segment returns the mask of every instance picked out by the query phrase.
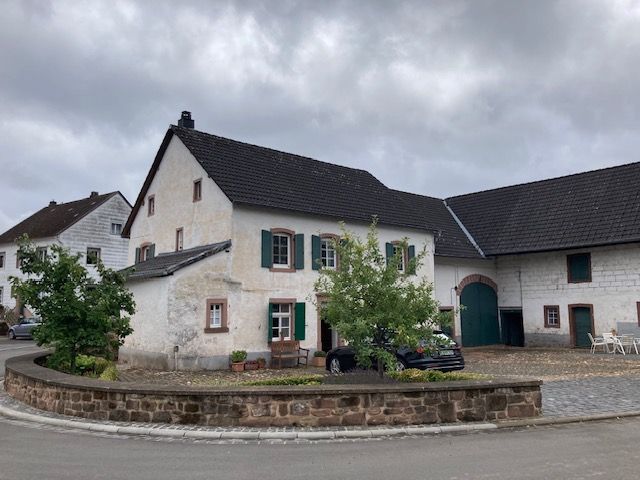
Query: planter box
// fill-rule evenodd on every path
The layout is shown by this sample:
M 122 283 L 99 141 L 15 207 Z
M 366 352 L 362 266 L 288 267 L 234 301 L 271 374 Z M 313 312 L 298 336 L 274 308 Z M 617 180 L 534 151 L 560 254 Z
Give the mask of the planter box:
M 326 357 L 314 357 L 316 356 L 312 357 L 312 363 L 311 361 L 312 366 L 317 367 L 324 368 L 326 364 Z
M 240 372 L 244 371 L 245 362 L 238 362 L 236 363 L 232 363 L 231 366 L 231 370 L 234 372 Z
M 259 367 L 259 365 L 257 361 L 246 361 L 244 365 L 244 370 L 257 370 Z

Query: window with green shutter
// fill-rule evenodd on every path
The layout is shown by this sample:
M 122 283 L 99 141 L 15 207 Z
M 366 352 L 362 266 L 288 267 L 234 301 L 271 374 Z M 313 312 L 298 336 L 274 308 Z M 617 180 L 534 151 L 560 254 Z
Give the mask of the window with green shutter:
M 311 238 L 312 252 L 312 270 L 318 270 L 322 267 L 321 260 L 320 255 L 321 257 L 321 238 L 313 234 Z
M 590 253 L 582 253 L 578 254 L 567 255 L 568 283 L 576 283 L 591 282 L 591 260 Z
M 295 322 L 294 331 L 295 340 L 305 340 L 306 326 L 306 307 L 304 301 L 299 303 L 295 303 L 295 312 L 294 314 L 295 318 Z
M 266 230 L 262 230 L 262 240 L 261 263 L 262 268 L 272 268 L 272 236 L 271 232 Z
M 304 234 L 294 234 L 294 246 L 295 250 L 294 259 L 294 265 L 296 270 L 304 269 Z

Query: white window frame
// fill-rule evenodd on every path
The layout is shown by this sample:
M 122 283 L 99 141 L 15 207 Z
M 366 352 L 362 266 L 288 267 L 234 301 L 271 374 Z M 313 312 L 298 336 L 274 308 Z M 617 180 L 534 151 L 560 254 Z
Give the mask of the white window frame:
M 44 247 L 37 247 L 36 250 L 37 255 L 39 260 L 44 260 L 47 254 L 47 248 L 46 246 Z
M 155 213 L 155 195 L 150 195 L 149 197 L 148 195 L 147 215 L 152 217 Z
M 549 306 L 545 306 L 545 310 L 546 314 L 545 324 L 547 327 L 558 328 L 560 325 L 560 310 L 558 306 L 551 305 Z M 555 318 L 553 322 L 551 321 L 552 313 Z
M 401 244 L 393 244 L 393 255 L 395 256 L 399 254 L 400 258 L 400 262 L 398 264 L 398 271 L 401 273 L 405 273 L 405 267 L 406 269 L 405 260 L 405 250 Z
M 221 303 L 211 303 L 209 306 L 209 323 L 208 328 L 222 328 L 222 324 L 223 304 Z M 217 323 L 214 322 L 217 320 Z
M 292 322 L 293 306 L 289 303 L 272 303 L 272 340 L 277 341 L 281 339 L 282 330 L 286 329 L 289 334 L 283 336 L 283 340 L 291 340 L 292 336 Z M 288 311 L 284 312 L 280 311 L 283 307 L 287 307 Z M 275 330 L 277 330 L 278 334 L 277 336 L 273 336 Z M 278 311 L 275 311 L 277 307 Z M 277 326 L 275 325 L 277 320 Z
M 180 228 L 176 229 L 176 251 L 182 251 L 184 247 L 184 228 Z
M 0 270 L 2 270 L 5 268 L 6 262 L 6 252 L 0 252 Z
M 292 248 L 293 246 L 292 235 L 287 233 L 281 232 L 274 232 L 272 235 L 272 267 L 277 268 L 288 269 L 292 267 Z M 286 258 L 286 263 L 281 263 L 275 261 L 277 256 L 279 261 L 283 255 L 282 252 L 276 253 L 276 245 L 275 238 L 285 238 L 286 240 L 287 253 Z M 282 246 L 281 244 L 277 246 L 281 250 Z
M 95 247 L 87 247 L 86 254 L 86 265 L 90 265 L 94 266 L 97 265 L 98 261 L 101 260 L 101 248 Z M 98 260 L 94 263 L 90 263 L 89 261 L 90 255 L 90 251 L 95 252 L 96 254 L 96 260 Z
M 115 222 L 111 222 L 111 234 L 114 235 L 121 235 L 123 226 L 122 223 Z
M 145 261 L 149 259 L 150 248 L 150 244 L 139 247 L 141 248 L 140 249 L 140 262 Z
M 321 237 L 320 242 L 320 256 L 322 267 L 330 269 L 336 269 L 337 265 L 337 256 L 334 243 L 335 239 L 331 237 Z M 331 260 L 332 264 L 329 264 Z

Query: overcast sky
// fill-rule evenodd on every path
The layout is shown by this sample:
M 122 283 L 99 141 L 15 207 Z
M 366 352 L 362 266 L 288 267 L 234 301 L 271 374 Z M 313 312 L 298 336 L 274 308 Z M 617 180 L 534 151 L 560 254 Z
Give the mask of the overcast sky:
M 169 123 L 176 123 L 182 110 L 192 110 L 197 129 L 330 162 L 367 169 L 391 188 L 442 197 L 640 160 L 640 1 L 493 1 L 391 2 L 357 1 L 171 2 L 0 0 L 0 232 L 55 199 L 60 202 L 86 197 L 92 191 L 120 190 L 133 204 Z

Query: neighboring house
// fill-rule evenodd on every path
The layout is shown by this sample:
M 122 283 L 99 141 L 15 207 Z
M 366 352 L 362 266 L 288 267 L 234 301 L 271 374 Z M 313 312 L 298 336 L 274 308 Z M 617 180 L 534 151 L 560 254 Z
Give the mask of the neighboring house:
M 119 191 L 101 195 L 92 191 L 89 197 L 80 200 L 59 204 L 54 201 L 7 231 L 0 235 L 0 304 L 10 309 L 21 309 L 19 302 L 12 293 L 9 281 L 10 276 L 20 276 L 18 250 L 15 240 L 26 233 L 44 254 L 54 244 L 65 246 L 73 253 L 81 253 L 90 273 L 97 277 L 96 269 L 92 266 L 99 257 L 108 268 L 121 269 L 127 265 L 128 240 L 121 236 L 122 230 L 131 211 L 131 206 Z
M 281 337 L 299 340 L 305 348 L 327 350 L 338 345 L 338 336 L 318 314 L 317 304 L 323 300 L 312 291 L 320 264 L 330 268 L 338 262 L 329 240 L 340 234 L 339 221 L 357 234 L 364 237 L 373 214 L 378 217 L 381 247 L 387 256 L 394 253 L 394 242 L 408 237 L 410 248 L 403 254 L 406 261 L 422 247 L 428 252 L 418 274 L 434 282 L 434 293 L 443 310 L 452 310 L 451 333 L 466 346 L 494 344 L 582 346 L 588 339 L 586 334 L 612 330 L 636 332 L 640 321 L 640 201 L 636 187 L 640 178 L 640 163 L 444 199 L 391 190 L 366 171 L 339 166 L 195 131 L 189 112 L 184 112 L 178 126 L 169 127 L 122 234 L 130 239 L 128 264 L 136 264 L 127 286 L 134 292 L 138 310 L 132 319 L 134 331 L 120 351 L 122 359 L 133 364 L 170 368 L 226 368 L 231 350 L 248 350 L 249 358 L 268 357 L 269 343 Z
M 428 253 L 419 274 L 433 280 L 434 227 L 430 225 L 401 198 L 366 171 L 344 167 L 219 137 L 194 130 L 190 115 L 185 113 L 178 126 L 169 127 L 122 234 L 130 238 L 129 260 L 136 268 L 128 283 L 135 296 L 137 311 L 132 320 L 133 332 L 120 350 L 120 358 L 131 363 L 165 368 L 172 367 L 176 358 L 180 368 L 222 368 L 228 366 L 230 351 L 238 349 L 248 350 L 249 358 L 268 357 L 269 343 L 280 338 L 298 339 L 305 348 L 327 350 L 337 345 L 337 336 L 319 316 L 314 286 L 320 264 L 332 267 L 337 260 L 330 240 L 340 234 L 339 222 L 344 221 L 350 230 L 364 238 L 373 215 L 378 216 L 381 250 L 393 256 L 394 244 L 407 237 L 410 246 L 404 254 L 405 262 L 421 248 L 426 248 Z

